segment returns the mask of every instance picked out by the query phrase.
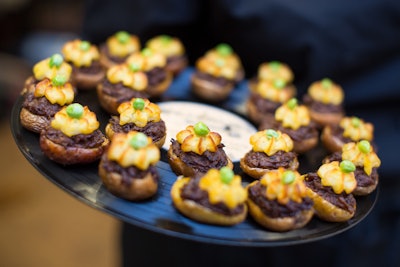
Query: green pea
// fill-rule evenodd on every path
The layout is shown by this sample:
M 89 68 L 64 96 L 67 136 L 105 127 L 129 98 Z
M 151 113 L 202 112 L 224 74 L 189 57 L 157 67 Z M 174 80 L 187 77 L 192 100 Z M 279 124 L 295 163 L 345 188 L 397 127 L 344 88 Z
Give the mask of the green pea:
M 55 86 L 60 86 L 64 85 L 67 81 L 66 77 L 63 75 L 56 75 L 52 80 L 52 84 Z
M 231 46 L 225 43 L 220 43 L 222 44 L 217 45 L 216 50 L 221 56 L 227 56 L 233 53 L 233 51 L 231 47 Z
M 365 140 L 361 140 L 358 144 L 358 148 L 362 153 L 366 154 L 370 153 L 371 149 L 371 146 L 369 141 Z
M 55 67 L 60 67 L 64 60 L 62 55 L 57 53 L 55 54 L 53 54 L 50 58 L 49 64 L 50 68 Z
M 124 31 L 120 31 L 115 34 L 115 35 L 119 43 L 124 44 L 128 42 L 130 38 L 130 34 L 128 32 Z
M 202 122 L 199 122 L 194 125 L 194 131 L 196 135 L 201 136 L 206 136 L 209 132 L 210 131 L 207 125 Z
M 288 170 L 284 172 L 281 179 L 284 184 L 290 184 L 295 181 L 295 179 L 296 177 L 294 172 Z
M 223 183 L 228 184 L 232 181 L 234 177 L 234 173 L 233 170 L 226 166 L 225 166 L 220 169 L 220 178 Z
M 274 138 L 278 138 L 279 136 L 278 132 L 276 132 L 276 131 L 272 129 L 268 129 L 267 131 L 266 129 L 266 135 L 268 139 Z
M 288 99 L 287 106 L 292 110 L 297 107 L 298 102 L 296 98 L 291 98 L 289 101 Z
M 141 69 L 141 65 L 137 63 L 133 62 L 135 63 L 130 63 L 128 67 L 129 67 L 129 68 L 132 72 L 136 72 L 140 70 Z
M 86 41 L 82 41 L 79 46 L 80 50 L 84 51 L 88 51 L 89 50 L 91 45 L 90 42 Z
M 81 118 L 84 112 L 84 109 L 82 105 L 78 103 L 74 103 L 69 105 L 66 107 L 66 112 L 68 116 L 72 118 L 79 119 Z
M 272 61 L 268 63 L 268 66 L 275 72 L 279 70 L 281 66 L 281 62 L 277 61 Z
M 323 78 L 325 79 L 322 79 L 321 84 L 323 88 L 328 89 L 332 86 L 333 83 L 331 79 L 327 78 Z
M 352 117 L 351 122 L 352 126 L 356 128 L 360 127 L 361 123 L 361 120 L 357 117 Z
M 161 35 L 160 37 L 161 41 L 163 44 L 167 44 L 171 42 L 172 41 L 172 37 L 168 35 Z
M 340 162 L 340 168 L 342 172 L 347 173 L 354 172 L 356 168 L 354 164 L 350 161 L 348 160 L 344 160 Z
M 274 87 L 278 89 L 281 89 L 285 87 L 286 83 L 283 79 L 275 79 L 273 83 Z
M 143 56 L 148 57 L 152 55 L 152 52 L 150 48 L 144 48 L 141 53 L 142 53 Z
M 131 147 L 137 150 L 141 148 L 146 147 L 148 144 L 148 139 L 146 135 L 144 133 L 138 132 L 129 140 L 129 143 Z
M 143 110 L 143 109 L 145 105 L 145 103 L 144 99 L 140 98 L 136 98 L 133 102 L 133 108 L 136 110 Z

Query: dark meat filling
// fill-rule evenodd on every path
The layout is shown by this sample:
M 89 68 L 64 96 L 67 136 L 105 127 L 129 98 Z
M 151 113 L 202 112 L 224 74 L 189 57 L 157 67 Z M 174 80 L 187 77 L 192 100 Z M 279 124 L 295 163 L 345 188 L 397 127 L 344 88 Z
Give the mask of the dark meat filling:
M 165 69 L 163 68 L 157 67 L 145 73 L 148 79 L 148 85 L 149 87 L 156 86 L 164 81 L 167 77 L 167 73 Z
M 167 57 L 167 65 L 172 64 L 176 64 L 182 61 L 186 61 L 186 57 L 183 55 L 173 55 L 175 56 L 171 56 Z
M 343 137 L 344 129 L 338 125 L 332 125 L 330 126 L 332 135 L 339 139 L 344 143 L 348 143 L 354 141 L 351 138 Z
M 228 164 L 227 155 L 223 149 L 224 145 L 220 144 L 216 152 L 205 151 L 201 156 L 193 152 L 182 152 L 180 145 L 176 140 L 172 139 L 171 142 L 173 153 L 182 161 L 187 165 L 192 168 L 198 172 L 205 173 L 211 168 L 215 168 L 219 169 Z
M 286 128 L 282 126 L 281 126 L 277 129 L 283 132 L 288 134 L 294 141 L 302 141 L 305 139 L 313 138 L 318 137 L 318 131 L 316 128 L 312 127 L 302 126 L 296 130 L 294 130 L 290 128 Z
M 125 62 L 125 61 L 128 56 L 124 57 L 120 57 L 111 55 L 107 46 L 108 45 L 103 44 L 100 46 L 100 50 L 102 54 L 106 55 L 109 59 L 117 64 L 121 64 Z
M 117 116 L 112 116 L 110 120 L 111 127 L 114 132 L 121 132 L 126 133 L 132 131 L 136 131 L 141 132 L 152 138 L 153 142 L 156 142 L 163 138 L 166 134 L 166 129 L 165 122 L 161 120 L 158 122 L 151 122 L 147 123 L 145 127 L 139 127 L 133 123 L 129 123 L 122 125 L 119 124 L 120 120 Z
M 148 96 L 145 92 L 141 91 L 138 91 L 128 87 L 126 87 L 120 82 L 115 84 L 111 83 L 106 79 L 104 79 L 103 82 L 102 87 L 103 93 L 104 93 L 116 99 L 118 103 L 121 103 L 132 99 L 133 98 L 148 98 Z
M 341 152 L 337 152 L 333 153 L 329 155 L 324 158 L 323 163 L 328 163 L 334 161 L 340 161 L 338 162 L 342 161 L 342 159 Z
M 356 204 L 356 200 L 352 194 L 346 194 L 344 191 L 340 194 L 336 194 L 331 187 L 326 186 L 322 186 L 320 177 L 315 173 L 308 173 L 305 178 L 305 182 L 307 187 L 308 187 L 313 191 L 335 206 L 336 206 L 351 213 L 355 211 Z
M 216 77 L 206 73 L 198 71 L 197 71 L 193 74 L 200 79 L 209 81 L 210 82 L 218 85 L 221 87 L 230 86 L 234 86 L 235 82 L 231 80 L 229 80 L 223 77 Z
M 372 171 L 370 175 L 367 175 L 365 172 L 363 167 L 356 167 L 356 169 L 354 172 L 355 177 L 357 181 L 357 187 L 366 187 L 377 184 L 378 176 L 377 168 L 372 168 Z
M 313 207 L 313 202 L 309 197 L 305 197 L 301 203 L 296 202 L 291 200 L 285 205 L 281 204 L 276 200 L 268 200 L 265 195 L 266 187 L 258 182 L 248 188 L 248 196 L 262 211 L 266 216 L 273 218 L 294 217 L 299 213 L 305 210 L 309 210 Z
M 122 183 L 125 185 L 129 186 L 131 183 L 133 179 L 143 179 L 146 175 L 150 173 L 153 179 L 156 183 L 159 181 L 159 177 L 156 166 L 151 166 L 146 170 L 141 170 L 135 167 L 136 166 L 124 167 L 120 166 L 117 162 L 109 160 L 106 155 L 106 153 L 104 153 L 102 157 L 102 167 L 108 172 L 114 172 L 120 174 L 122 178 Z
M 351 138 L 345 137 L 343 136 L 344 132 L 344 129 L 339 125 L 329 125 L 330 128 L 332 136 L 336 138 L 344 144 L 351 142 L 356 142 L 360 140 L 352 140 Z M 375 152 L 379 151 L 378 150 L 377 144 L 372 141 L 370 141 L 370 143 L 373 147 Z
M 183 61 L 186 65 L 187 61 L 187 59 L 185 55 L 175 55 L 173 56 L 169 56 L 167 59 L 167 65 L 173 66 L 174 65 L 181 65 Z
M 313 99 L 307 94 L 303 97 L 304 104 L 308 106 L 311 109 L 317 112 L 322 113 L 343 113 L 343 107 L 340 105 L 326 104 L 316 101 Z
M 373 168 L 371 174 L 369 175 L 366 174 L 363 167 L 361 167 L 357 166 L 355 171 L 354 174 L 357 181 L 357 187 L 367 187 L 376 184 L 378 179 L 378 173 L 377 168 Z M 341 152 L 336 152 L 324 158 L 324 163 L 328 163 L 334 161 L 342 161 L 342 159 Z
M 281 103 L 272 101 L 264 98 L 260 95 L 257 93 L 250 93 L 250 96 L 249 101 L 251 101 L 256 107 L 259 112 L 263 114 L 266 113 L 270 113 L 274 114 L 274 113 L 279 106 L 281 105 Z
M 33 114 L 46 117 L 49 119 L 53 117 L 62 107 L 60 105 L 56 104 L 52 104 L 48 101 L 46 97 L 42 97 L 36 98 L 33 93 L 26 93 L 24 101 L 21 107 L 25 108 Z
M 103 67 L 101 66 L 99 61 L 97 60 L 98 61 L 93 61 L 91 65 L 86 67 L 86 66 L 79 67 L 75 66 L 72 62 L 68 62 L 72 67 L 72 72 L 75 73 L 80 72 L 78 73 L 92 74 L 96 74 L 102 71 L 103 69 Z
M 212 210 L 213 211 L 228 216 L 232 216 L 240 214 L 244 211 L 245 205 L 241 204 L 237 206 L 233 209 L 229 209 L 223 202 L 221 202 L 214 204 L 210 204 L 208 197 L 208 192 L 201 189 L 198 185 L 198 179 L 191 179 L 181 190 L 181 195 L 182 199 L 191 200 L 202 206 Z
M 268 169 L 277 169 L 280 167 L 289 168 L 292 162 L 296 159 L 297 155 L 295 152 L 289 152 L 279 151 L 273 155 L 269 156 L 266 154 L 262 152 L 258 152 L 250 151 L 245 156 L 245 161 L 250 167 Z
M 99 130 L 94 131 L 90 134 L 80 134 L 69 137 L 60 131 L 55 129 L 51 127 L 48 127 L 45 132 L 46 137 L 53 142 L 67 148 L 67 147 L 88 148 L 95 148 L 99 147 L 103 144 L 104 140 L 104 134 Z
M 318 137 L 319 133 L 314 123 L 310 123 L 310 125 L 308 126 L 302 126 L 300 127 L 296 130 L 289 128 L 283 127 L 281 123 L 277 121 L 273 120 L 274 121 L 268 120 L 264 120 L 260 125 L 260 130 L 269 129 L 273 129 L 278 130 L 284 133 L 285 133 L 291 137 L 293 141 L 300 142 L 306 139 Z

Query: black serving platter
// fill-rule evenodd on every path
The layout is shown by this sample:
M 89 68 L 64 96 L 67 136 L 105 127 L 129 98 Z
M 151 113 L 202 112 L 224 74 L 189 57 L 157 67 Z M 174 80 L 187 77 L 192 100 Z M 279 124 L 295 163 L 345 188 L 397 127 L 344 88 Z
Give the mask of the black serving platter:
M 357 197 L 357 208 L 355 216 L 347 222 L 339 223 L 324 222 L 315 217 L 303 228 L 282 233 L 269 231 L 257 224 L 249 217 L 243 222 L 234 226 L 216 226 L 199 223 L 192 220 L 179 213 L 174 207 L 170 195 L 170 189 L 177 177 L 171 170 L 166 160 L 166 149 L 161 150 L 162 157 L 157 166 L 161 178 L 157 195 L 148 200 L 137 202 L 128 201 L 117 197 L 108 192 L 102 184 L 97 172 L 98 162 L 86 165 L 64 166 L 51 161 L 43 155 L 40 148 L 38 134 L 28 131 L 21 126 L 19 118 L 23 98 L 21 95 L 14 104 L 11 116 L 11 127 L 14 139 L 18 147 L 27 160 L 46 178 L 67 193 L 90 206 L 123 221 L 148 230 L 173 237 L 208 243 L 234 246 L 255 247 L 262 247 L 281 246 L 305 243 L 328 238 L 343 232 L 355 226 L 365 218 L 373 208 L 378 196 L 378 191 L 364 197 Z M 190 93 L 189 81 L 192 70 L 188 69 L 178 76 L 163 97 L 156 101 L 161 102 L 175 100 L 201 102 Z M 245 119 L 244 105 L 247 95 L 246 83 L 244 82 L 237 87 L 228 100 L 219 104 L 224 110 L 228 110 L 234 114 Z M 103 131 L 110 116 L 102 110 L 98 103 L 95 91 L 79 91 L 76 101 L 89 106 L 90 109 L 96 113 Z M 304 173 L 316 170 L 326 152 L 320 145 L 319 147 L 300 157 L 300 172 Z M 243 174 L 236 161 L 234 171 L 242 176 L 244 186 L 253 180 Z

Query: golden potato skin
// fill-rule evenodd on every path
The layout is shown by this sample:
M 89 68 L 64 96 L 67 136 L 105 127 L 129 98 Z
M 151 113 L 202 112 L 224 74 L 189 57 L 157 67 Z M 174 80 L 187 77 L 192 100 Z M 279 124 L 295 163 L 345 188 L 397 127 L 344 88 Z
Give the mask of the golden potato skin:
M 76 85 L 79 89 L 84 90 L 91 90 L 96 88 L 98 84 L 102 81 L 105 76 L 105 70 L 103 69 L 97 73 L 95 73 L 91 74 L 82 72 L 78 70 L 74 72 L 71 78 L 71 82 Z
M 354 208 L 354 212 L 349 212 L 338 207 L 332 204 L 316 193 L 308 187 L 306 187 L 307 194 L 314 202 L 314 206 L 315 214 L 320 218 L 323 220 L 331 222 L 342 222 L 346 221 L 350 219 L 354 216 L 356 208 L 355 206 Z
M 249 213 L 259 224 L 268 229 L 279 232 L 283 232 L 292 230 L 304 227 L 312 218 L 314 214 L 313 209 L 305 210 L 299 213 L 292 217 L 287 217 L 273 218 L 268 216 L 264 214 L 260 208 L 248 197 L 247 204 L 249 208 Z
M 200 78 L 195 75 L 194 74 L 191 78 L 192 89 L 193 93 L 204 100 L 211 102 L 218 102 L 226 99 L 234 88 L 234 84 L 228 84 L 224 86 L 221 86 L 211 81 L 205 80 Z
M 93 162 L 99 159 L 109 144 L 109 140 L 105 137 L 103 143 L 101 146 L 94 148 L 68 147 L 65 147 L 50 140 L 45 136 L 44 131 L 41 132 L 39 140 L 41 149 L 46 156 L 52 160 L 61 164 L 65 165 L 80 164 L 84 164 Z
M 39 133 L 43 130 L 50 124 L 50 119 L 49 119 L 44 116 L 34 114 L 25 108 L 22 108 L 20 112 L 20 121 L 22 126 L 27 129 L 31 131 L 37 133 Z
M 255 179 L 259 179 L 267 172 L 271 170 L 269 169 L 260 168 L 256 167 L 252 167 L 247 164 L 245 158 L 241 158 L 240 161 L 240 167 L 244 172 L 250 176 Z M 296 170 L 299 166 L 299 162 L 297 158 L 295 158 L 291 163 L 289 168 L 287 169 Z
M 339 138 L 333 135 L 331 126 L 329 125 L 328 125 L 323 128 L 323 129 L 320 137 L 323 144 L 326 149 L 331 152 L 336 152 L 341 151 L 342 148 L 344 144 L 342 140 Z
M 184 179 L 178 178 L 173 185 L 171 189 L 171 196 L 174 206 L 182 213 L 186 216 L 194 220 L 205 223 L 209 224 L 224 225 L 228 226 L 233 225 L 240 223 L 246 219 L 247 213 L 247 206 L 245 206 L 243 212 L 237 215 L 232 216 L 228 216 L 220 213 L 218 213 L 200 205 L 195 202 L 190 200 L 186 200 L 182 199 L 180 193 L 182 188 L 186 183 Z
M 143 178 L 139 179 L 131 179 L 129 186 L 122 181 L 122 177 L 119 173 L 115 172 L 108 172 L 104 169 L 103 164 L 103 160 L 101 160 L 98 169 L 99 175 L 103 183 L 108 190 L 114 195 L 125 199 L 134 201 L 147 199 L 155 195 L 158 189 L 158 184 L 152 176 L 150 172 Z
M 193 168 L 185 164 L 173 151 L 172 147 L 170 147 L 167 152 L 168 160 L 169 163 L 172 170 L 178 175 L 182 175 L 188 177 L 192 177 L 196 175 L 197 173 Z M 232 169 L 234 167 L 232 162 L 228 157 L 228 162 L 227 166 Z

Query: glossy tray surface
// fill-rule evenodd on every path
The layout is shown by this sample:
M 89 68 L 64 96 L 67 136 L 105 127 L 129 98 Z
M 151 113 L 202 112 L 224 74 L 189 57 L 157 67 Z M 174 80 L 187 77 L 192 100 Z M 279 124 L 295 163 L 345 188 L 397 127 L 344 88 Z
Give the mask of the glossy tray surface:
M 367 197 L 357 197 L 357 210 L 355 216 L 349 221 L 342 223 L 328 223 L 315 218 L 304 228 L 282 233 L 269 231 L 256 224 L 249 216 L 244 222 L 234 226 L 217 226 L 198 223 L 182 215 L 173 207 L 170 192 L 171 187 L 177 177 L 171 170 L 166 160 L 166 150 L 162 149 L 162 158 L 157 166 L 161 178 L 158 191 L 155 197 L 149 200 L 138 202 L 130 202 L 114 196 L 105 189 L 97 173 L 98 162 L 87 165 L 65 167 L 49 160 L 40 151 L 38 135 L 24 129 L 19 122 L 19 114 L 23 99 L 21 95 L 14 105 L 11 116 L 11 127 L 15 141 L 20 150 L 29 162 L 45 177 L 67 193 L 82 201 L 90 206 L 124 221 L 149 230 L 174 237 L 209 243 L 238 246 L 248 246 L 261 247 L 291 245 L 315 241 L 333 236 L 349 229 L 364 219 L 373 208 L 378 196 L 377 191 Z M 187 70 L 178 77 L 164 96 L 159 101 L 168 107 L 170 101 L 179 101 L 186 106 L 193 102 L 196 107 L 203 106 L 212 112 L 215 107 L 208 108 L 190 94 L 189 85 L 190 70 Z M 248 127 L 250 131 L 254 130 L 245 119 L 243 108 L 247 93 L 247 86 L 243 83 L 238 86 L 227 101 L 221 104 L 224 112 L 229 112 Z M 94 91 L 87 91 L 78 93 L 76 101 L 89 106 L 97 115 L 103 131 L 109 117 L 98 105 L 97 97 Z M 300 157 L 300 172 L 314 171 L 325 153 L 322 148 L 318 148 Z M 234 171 L 242 175 L 244 185 L 253 180 L 242 174 L 236 161 Z M 244 141 L 238 140 L 238 144 Z

